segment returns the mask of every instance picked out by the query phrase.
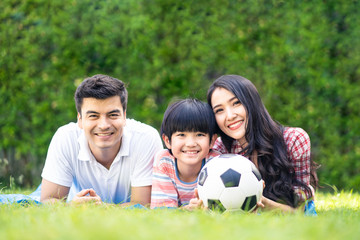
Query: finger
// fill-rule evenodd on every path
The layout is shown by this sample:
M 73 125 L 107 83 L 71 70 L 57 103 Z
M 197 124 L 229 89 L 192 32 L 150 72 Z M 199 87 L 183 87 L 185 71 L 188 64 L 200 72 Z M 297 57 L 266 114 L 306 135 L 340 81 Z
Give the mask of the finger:
M 257 207 L 265 208 L 265 206 L 260 200 L 257 204 Z
M 194 196 L 198 199 L 199 199 L 198 190 L 196 187 L 194 190 Z
M 78 197 L 82 197 L 88 194 L 90 190 L 91 189 L 84 189 L 82 190 L 75 195 Z
M 89 190 L 89 195 L 93 197 L 94 197 L 98 196 L 95 191 L 96 190 L 90 189 Z
M 100 202 L 101 204 L 101 199 L 99 200 L 100 199 L 96 197 L 84 196 L 82 197 L 78 197 L 73 199 L 72 202 L 75 203 L 79 204 L 86 203 L 94 202 L 98 204 Z

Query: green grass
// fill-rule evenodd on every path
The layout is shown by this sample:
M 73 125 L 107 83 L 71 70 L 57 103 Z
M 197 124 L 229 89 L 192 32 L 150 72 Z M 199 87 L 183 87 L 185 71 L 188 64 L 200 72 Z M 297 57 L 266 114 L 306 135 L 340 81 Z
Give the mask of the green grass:
M 230 214 L 208 213 L 200 211 L 194 212 L 188 212 L 176 210 L 139 210 L 121 209 L 116 206 L 97 206 L 93 205 L 71 206 L 62 203 L 53 205 L 38 205 L 22 206 L 17 204 L 9 205 L 0 205 L 0 239 L 217 239 L 221 240 L 230 239 L 335 239 L 359 239 L 360 233 L 360 194 L 351 192 L 343 192 L 336 194 L 317 193 L 317 217 L 309 217 L 302 214 L 283 214 L 271 212 L 264 212 L 260 214 Z

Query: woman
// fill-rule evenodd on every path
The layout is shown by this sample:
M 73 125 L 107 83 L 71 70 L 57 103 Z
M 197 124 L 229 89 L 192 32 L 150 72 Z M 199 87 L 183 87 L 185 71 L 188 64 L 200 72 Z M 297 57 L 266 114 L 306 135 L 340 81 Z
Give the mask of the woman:
M 256 88 L 249 80 L 237 75 L 225 75 L 215 80 L 208 90 L 207 100 L 214 112 L 217 124 L 220 129 L 220 136 L 216 141 L 213 149 L 223 153 L 230 153 L 241 154 L 249 158 L 258 168 L 265 182 L 265 186 L 262 199 L 258 206 L 268 209 L 280 209 L 286 211 L 294 211 L 302 202 L 313 197 L 313 189 L 310 185 L 310 140 L 308 134 L 301 128 L 284 127 L 272 119 L 261 100 Z

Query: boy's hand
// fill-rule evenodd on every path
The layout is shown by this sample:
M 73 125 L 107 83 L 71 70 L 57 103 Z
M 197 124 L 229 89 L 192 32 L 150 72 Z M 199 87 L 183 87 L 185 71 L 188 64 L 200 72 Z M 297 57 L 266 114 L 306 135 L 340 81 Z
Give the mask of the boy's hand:
M 189 204 L 183 207 L 184 209 L 188 210 L 192 211 L 190 210 L 201 209 L 205 209 L 205 205 L 204 207 L 203 202 L 200 198 L 199 200 L 198 191 L 196 188 L 194 194 L 195 196 L 195 198 L 192 198 L 189 203 Z

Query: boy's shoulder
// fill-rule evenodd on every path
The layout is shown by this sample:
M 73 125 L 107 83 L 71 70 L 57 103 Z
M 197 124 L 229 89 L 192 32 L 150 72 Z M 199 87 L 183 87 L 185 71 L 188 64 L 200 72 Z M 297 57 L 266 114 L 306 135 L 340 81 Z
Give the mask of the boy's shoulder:
M 211 149 L 206 157 L 206 161 L 208 161 L 213 158 L 217 156 L 221 155 L 221 152 L 217 151 L 218 150 Z
M 167 164 L 174 164 L 175 162 L 175 158 L 170 152 L 168 149 L 162 149 L 155 154 L 155 158 L 154 165 Z

